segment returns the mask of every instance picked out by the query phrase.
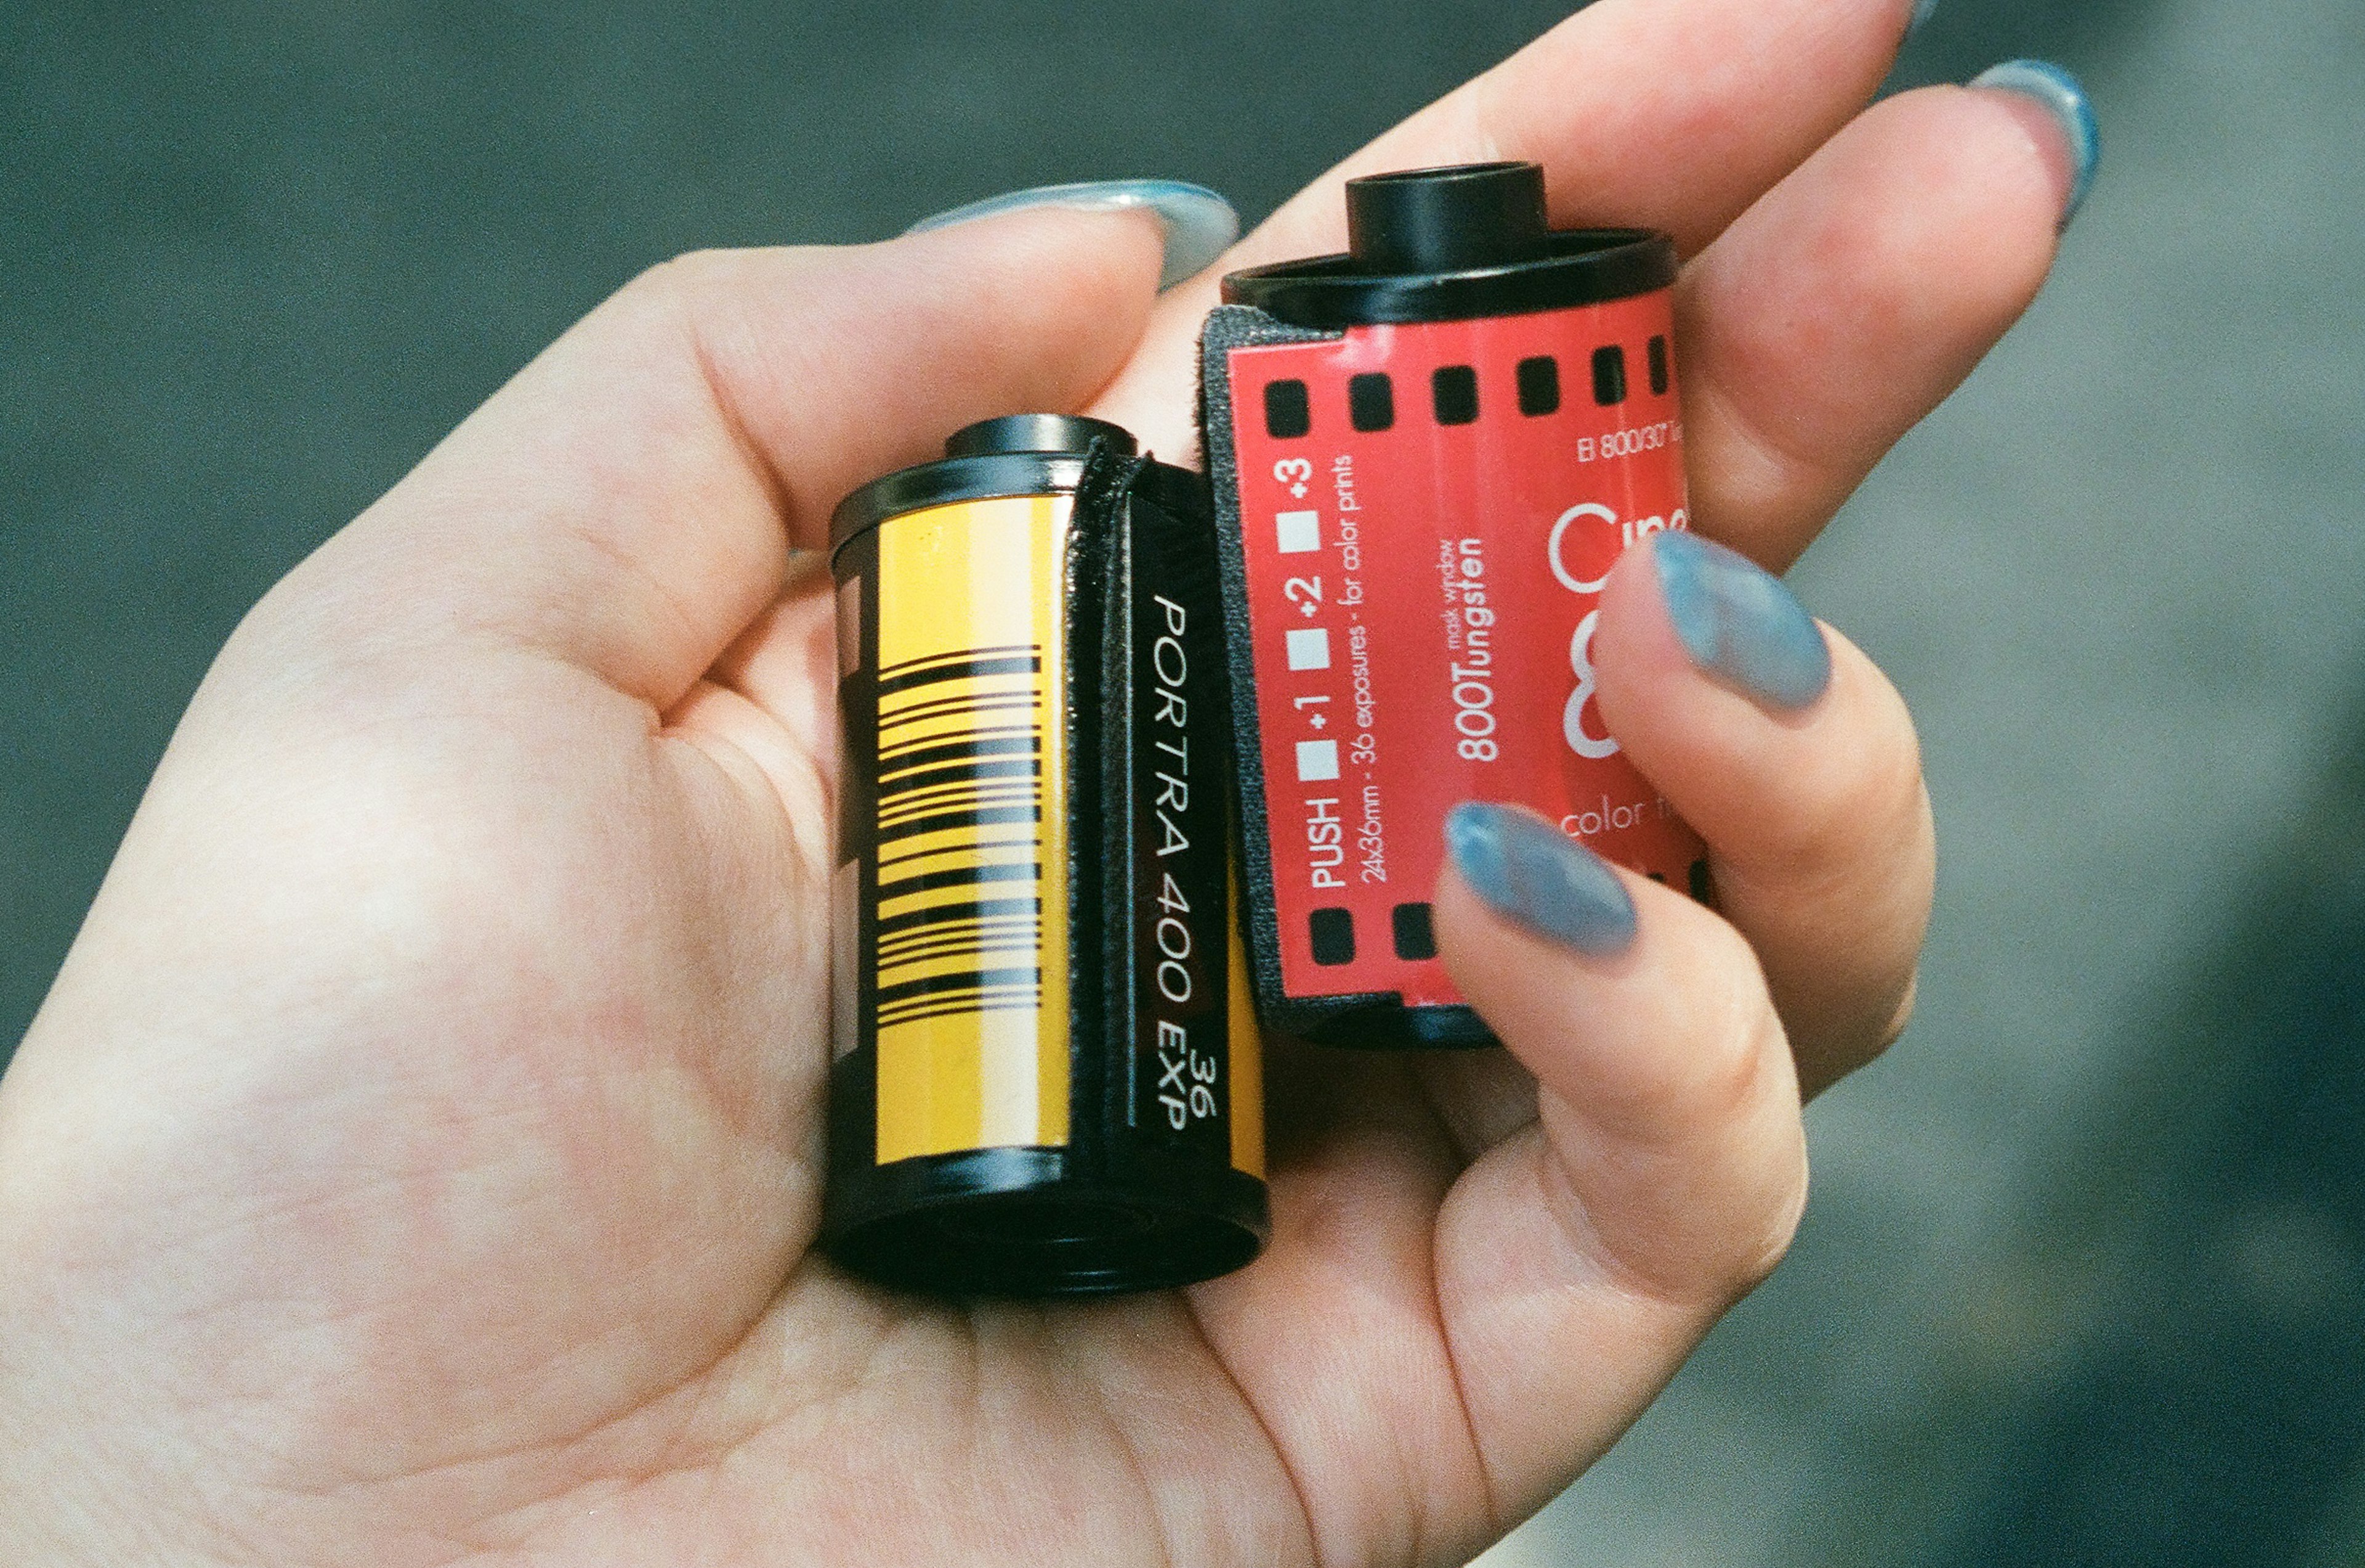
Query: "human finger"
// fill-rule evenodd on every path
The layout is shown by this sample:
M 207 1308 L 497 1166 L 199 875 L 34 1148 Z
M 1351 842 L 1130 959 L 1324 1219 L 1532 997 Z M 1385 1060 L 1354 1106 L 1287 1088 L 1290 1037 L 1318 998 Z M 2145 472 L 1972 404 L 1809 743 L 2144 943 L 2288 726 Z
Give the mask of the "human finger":
M 1728 924 L 1677 892 L 1608 866 L 1541 818 L 1499 807 L 1463 807 L 1449 824 L 1452 869 L 1441 879 L 1435 903 L 1440 948 L 1456 982 L 1536 1081 L 1537 1119 L 1481 1156 L 1452 1187 L 1439 1214 L 1433 1251 L 1439 1316 L 1499 1525 L 1522 1518 L 1603 1450 L 1655 1394 L 1716 1318 L 1779 1260 L 1803 1208 L 1808 1168 L 1791 1057 L 1750 947 Z
M 1605 591 L 1593 650 L 1603 721 L 1634 763 L 1708 843 L 1719 910 L 1754 947 L 1797 1058 L 1802 1088 L 1810 1095 L 1877 1056 L 1904 1027 L 1933 890 L 1936 846 L 1915 732 L 1902 700 L 1869 659 L 1844 638 L 1814 622 L 1782 584 L 1732 551 L 1684 534 L 1657 534 L 1620 562 Z
M 1912 0 L 1605 0 L 1580 11 L 1502 63 L 1418 112 L 1307 185 L 1199 278 L 1172 288 L 1161 301 L 1140 350 L 1094 410 L 1138 430 L 1163 452 L 1194 449 L 1179 390 L 1189 387 L 1197 325 L 1217 299 L 1220 275 L 1241 267 L 1344 249 L 1343 182 L 1361 174 L 1392 169 L 1507 159 L 1531 160 L 1544 165 L 1552 221 L 1561 228 L 1604 223 L 1667 229 L 1687 254 L 1699 249 L 1868 103 L 1890 68 L 1913 9 Z
M 672 705 L 779 593 L 792 549 L 824 546 L 831 508 L 849 489 L 881 472 L 934 455 L 947 432 L 976 419 L 1016 410 L 1072 408 L 1091 395 L 1133 346 L 1154 295 L 1160 264 L 1160 229 L 1150 215 L 1032 209 L 857 249 L 702 252 L 656 267 L 593 312 L 484 405 L 384 499 L 299 570 L 276 598 L 281 605 L 325 590 L 350 600 L 365 623 L 447 637 L 455 625 L 552 655 L 661 710 Z
M 1610 1443 L 1721 1309 L 1777 1256 L 1799 1197 L 1799 1107 L 1788 1055 L 1746 944 L 1712 913 L 1654 884 L 1612 870 L 1543 821 L 1506 808 L 1464 808 L 1453 817 L 1452 861 L 1433 902 L 1446 962 L 1512 1051 L 1416 1055 L 1271 1044 L 1272 1245 L 1254 1267 L 1192 1293 L 1195 1317 L 1284 1459 L 1322 1561 L 1461 1561 L 1502 1532 Z M 1555 1149 L 1582 1135 L 1584 1159 L 1565 1171 Z
M 1734 223 L 1687 268 L 1676 293 L 1687 448 L 1695 525 L 1778 572 L 1801 553 L 1894 442 L 1951 393 L 2032 303 L 2056 258 L 2059 228 L 2084 175 L 2066 135 L 2022 93 L 1935 87 L 1889 99 L 1860 117 Z
M 1584 8 L 1502 62 L 1391 129 L 1296 196 L 1243 241 L 1227 265 L 1252 265 L 1341 246 L 1345 229 L 1337 187 L 1360 174 L 1443 162 L 1523 159 L 1545 165 L 1550 220 L 1562 229 L 1607 223 L 1666 230 L 1686 255 L 1696 252 L 1867 104 L 1892 66 L 1913 8 L 1912 0 L 1777 0 L 1740 6 L 1724 0 L 1605 0 Z

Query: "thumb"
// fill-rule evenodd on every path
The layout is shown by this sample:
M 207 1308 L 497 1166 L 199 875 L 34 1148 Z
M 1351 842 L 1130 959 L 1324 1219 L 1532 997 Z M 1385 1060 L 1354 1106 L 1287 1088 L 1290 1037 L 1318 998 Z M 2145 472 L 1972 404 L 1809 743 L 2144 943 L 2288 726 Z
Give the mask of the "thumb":
M 550 654 L 662 709 L 675 701 L 780 591 L 792 549 L 825 547 L 829 510 L 848 490 L 883 472 L 935 455 L 946 433 L 981 417 L 1082 406 L 1133 349 L 1155 297 L 1160 264 L 1160 230 L 1148 215 L 1037 209 L 970 222 L 869 247 L 701 252 L 656 266 L 605 302 L 480 408 L 403 482 L 297 572 L 275 599 L 327 593 L 368 627 L 440 636 L 460 627 Z

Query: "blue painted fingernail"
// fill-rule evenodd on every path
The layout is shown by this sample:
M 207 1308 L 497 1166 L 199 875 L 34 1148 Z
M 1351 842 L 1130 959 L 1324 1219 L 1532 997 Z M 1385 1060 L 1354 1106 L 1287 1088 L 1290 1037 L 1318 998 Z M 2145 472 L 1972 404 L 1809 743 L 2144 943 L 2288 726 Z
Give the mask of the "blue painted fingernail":
M 1042 186 L 993 196 L 926 218 L 913 225 L 906 233 L 925 232 L 973 219 L 1037 207 L 1056 207 L 1086 211 L 1147 210 L 1158 218 L 1165 239 L 1160 289 L 1199 273 L 1227 249 L 1239 233 L 1239 215 L 1226 198 L 1207 188 L 1178 181 L 1130 179 Z
M 1552 825 L 1527 812 L 1498 805 L 1473 802 L 1457 806 L 1446 820 L 1446 838 L 1453 864 L 1465 884 L 1496 913 L 1542 936 L 1589 957 L 1608 957 L 1626 949 L 1637 935 L 1636 911 L 1626 887 L 1606 862 Z
M 1832 666 L 1829 649 L 1818 626 L 1781 581 L 1732 550 L 1684 531 L 1655 534 L 1653 543 L 1658 579 L 1670 621 L 1691 660 L 1702 671 L 1765 706 L 1784 711 L 1802 709 L 1816 701 L 1830 685 Z
M 1909 23 L 1906 37 L 1910 41 L 1931 18 L 1938 7 L 1939 0 L 1918 0 Z
M 2020 60 L 1997 65 L 1972 80 L 1970 87 L 2014 92 L 2035 102 L 2047 111 L 2064 139 L 2072 169 L 2071 188 L 2059 223 L 2065 230 L 2075 218 L 2090 192 L 2097 174 L 2102 151 L 2099 123 L 2090 101 L 2079 80 L 2061 66 L 2042 61 Z

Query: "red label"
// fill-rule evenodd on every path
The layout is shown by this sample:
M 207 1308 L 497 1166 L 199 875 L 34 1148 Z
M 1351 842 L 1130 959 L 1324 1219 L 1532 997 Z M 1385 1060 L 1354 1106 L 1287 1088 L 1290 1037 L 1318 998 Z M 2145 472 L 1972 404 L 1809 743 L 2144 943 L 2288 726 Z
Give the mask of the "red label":
M 1664 292 L 1599 306 L 1496 319 L 1352 329 L 1340 340 L 1236 349 L 1228 355 L 1266 801 L 1285 992 L 1295 998 L 1397 991 L 1409 1006 L 1461 1002 L 1435 956 L 1427 904 L 1443 857 L 1442 818 L 1462 801 L 1511 801 L 1534 808 L 1606 857 L 1686 889 L 1703 848 L 1602 727 L 1588 653 L 1603 584 L 1619 554 L 1650 532 L 1687 526 L 1681 420 L 1670 349 L 1672 297 Z

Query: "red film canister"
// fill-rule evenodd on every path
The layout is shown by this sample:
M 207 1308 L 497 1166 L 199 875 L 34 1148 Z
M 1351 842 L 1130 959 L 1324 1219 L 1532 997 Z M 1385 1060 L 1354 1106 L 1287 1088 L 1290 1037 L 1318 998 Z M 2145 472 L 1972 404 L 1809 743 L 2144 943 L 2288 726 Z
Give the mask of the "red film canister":
M 1497 163 L 1384 174 L 1349 183 L 1350 252 L 1232 274 L 1203 337 L 1203 424 L 1224 554 L 1253 960 L 1260 1014 L 1268 1026 L 1337 1044 L 1413 1047 L 1492 1043 L 1438 961 L 1428 899 L 1443 857 L 1442 819 L 1463 800 L 1517 802 L 1537 810 L 1607 857 L 1706 898 L 1704 847 L 1602 727 L 1589 653 L 1601 592 L 1616 558 L 1648 532 L 1687 526 L 1683 437 L 1672 343 L 1676 252 L 1668 236 L 1643 230 L 1549 231 L 1540 167 Z

